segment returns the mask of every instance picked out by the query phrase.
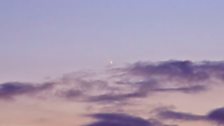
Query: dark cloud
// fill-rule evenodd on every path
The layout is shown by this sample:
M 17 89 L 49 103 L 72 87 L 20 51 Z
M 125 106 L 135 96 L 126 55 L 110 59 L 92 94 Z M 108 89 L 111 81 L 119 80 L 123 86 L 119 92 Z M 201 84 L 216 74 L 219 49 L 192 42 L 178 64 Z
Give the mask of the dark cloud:
M 23 95 L 27 94 L 28 95 L 37 93 L 51 88 L 52 87 L 52 83 L 47 83 L 40 85 L 34 85 L 29 83 L 13 82 L 10 82 L 6 83 L 0 84 L 0 97 L 1 99 L 5 99 L 7 100 L 12 99 L 16 96 Z
M 0 99 L 13 99 L 21 95 L 33 97 L 33 95 L 40 94 L 44 91 L 46 96 L 52 94 L 53 97 L 57 97 L 71 101 L 80 101 L 96 103 L 108 103 L 115 106 L 118 103 L 132 103 L 131 99 L 142 98 L 146 98 L 152 94 L 165 92 L 166 93 L 174 93 L 178 92 L 182 93 L 191 94 L 209 90 L 213 85 L 224 83 L 224 62 L 197 62 L 197 63 L 189 61 L 165 61 L 167 62 L 152 63 L 140 62 L 124 67 L 115 69 L 117 72 L 105 73 L 109 75 L 97 76 L 91 75 L 91 78 L 87 75 L 80 76 L 76 74 L 62 77 L 57 80 L 45 83 L 39 84 L 16 82 L 0 83 Z M 114 113 L 98 113 L 90 116 L 98 120 L 86 126 L 171 126 L 162 124 L 160 121 L 146 120 L 142 118 L 124 114 Z M 189 113 L 174 111 L 167 109 L 158 112 L 159 119 L 164 119 L 188 121 L 196 121 L 201 120 L 215 122 L 224 125 L 224 108 L 219 108 L 210 112 L 206 115 L 198 115 Z M 110 76 L 112 78 L 103 78 L 106 76 Z M 98 108 L 101 105 L 97 104 Z M 117 73 L 120 76 L 116 76 Z
M 198 115 L 190 113 L 179 112 L 166 109 L 162 110 L 163 111 L 157 110 L 158 112 L 158 117 L 164 119 L 178 120 L 185 121 L 197 121 L 201 120 L 202 121 L 206 121 L 215 122 L 221 125 L 224 125 L 224 108 L 219 108 L 215 109 L 209 112 L 208 114 L 204 115 Z
M 88 78 L 88 76 L 74 76 L 64 77 L 64 83 L 71 83 L 75 86 L 69 88 L 65 91 L 60 91 L 62 92 L 60 96 L 71 99 L 73 98 L 82 97 L 82 98 L 92 102 L 109 102 L 124 101 L 129 100 L 135 98 L 144 98 L 153 93 L 160 92 L 179 92 L 191 94 L 200 92 L 205 91 L 209 88 L 210 83 L 207 81 L 213 78 L 222 80 L 224 73 L 224 62 L 197 62 L 197 63 L 189 61 L 167 61 L 163 62 L 153 63 L 139 62 L 134 64 L 126 67 L 120 68 L 118 73 L 124 76 L 114 76 L 108 80 L 104 78 L 100 79 Z M 113 79 L 119 81 L 112 81 Z M 111 74 L 110 72 L 106 74 Z M 82 96 L 85 95 L 85 97 Z
M 105 73 L 107 74 L 102 76 L 94 74 L 89 75 L 86 73 L 81 75 L 78 73 L 74 74 L 66 75 L 59 79 L 55 81 L 48 83 L 44 83 L 37 85 L 17 82 L 0 84 L 0 98 L 11 98 L 18 95 L 28 95 L 32 93 L 47 90 L 57 97 L 68 99 L 80 98 L 85 101 L 96 102 L 109 102 L 124 101 L 136 98 L 144 98 L 154 93 L 159 93 L 164 92 L 168 93 L 173 92 L 179 92 L 189 94 L 201 92 L 210 89 L 209 85 L 210 86 L 215 84 L 210 82 L 214 79 L 223 82 L 224 80 L 224 62 L 203 62 L 181 61 L 167 61 L 163 62 L 151 63 L 143 62 L 139 62 L 125 67 L 113 69 L 117 71 L 115 72 Z M 105 76 L 109 76 L 112 78 L 102 78 Z M 120 76 L 116 76 L 117 73 Z M 93 76 L 96 75 L 97 77 Z
M 112 101 L 127 100 L 133 98 L 143 98 L 148 96 L 149 94 L 158 92 L 180 92 L 190 94 L 209 90 L 211 85 L 212 86 L 217 82 L 209 82 L 215 79 L 223 82 L 224 74 L 224 62 L 202 62 L 180 61 L 164 61 L 166 62 L 153 63 L 139 62 L 122 68 L 118 68 L 114 69 L 116 74 L 119 76 L 114 76 L 118 80 L 113 84 L 122 87 L 120 90 L 124 90 L 129 88 L 134 89 L 133 92 L 116 94 L 110 93 L 105 93 L 105 94 L 90 98 L 90 101 Z
M 224 108 L 219 108 L 217 109 L 216 109 L 208 113 L 207 118 L 213 121 L 215 121 L 219 123 L 224 125 Z
M 155 121 L 151 122 L 152 121 L 148 120 L 142 118 L 129 115 L 118 113 L 97 113 L 99 114 L 94 114 L 90 116 L 92 117 L 98 120 L 98 121 L 92 123 L 88 125 L 85 126 L 165 126 L 158 122 L 153 122 Z
M 224 79 L 224 62 L 200 62 L 182 61 L 164 61 L 166 62 L 153 63 L 139 62 L 129 66 L 129 67 L 120 70 L 126 71 L 128 75 L 129 74 L 133 75 L 149 77 L 164 77 L 171 80 L 174 79 L 193 82 L 204 81 L 210 79 L 211 77 L 215 77 L 220 79 Z

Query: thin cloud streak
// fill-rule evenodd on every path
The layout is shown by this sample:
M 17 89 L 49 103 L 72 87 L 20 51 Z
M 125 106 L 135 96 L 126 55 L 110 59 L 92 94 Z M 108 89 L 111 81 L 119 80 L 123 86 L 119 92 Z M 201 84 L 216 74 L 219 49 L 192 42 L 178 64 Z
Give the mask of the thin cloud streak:
M 98 120 L 95 122 L 90 123 L 90 124 L 84 126 L 178 126 L 176 125 L 169 125 L 163 124 L 157 120 L 151 119 L 147 119 L 147 120 L 140 117 L 138 117 L 126 114 L 120 113 L 95 113 L 97 114 L 93 114 L 89 116 Z
M 35 85 L 27 83 L 15 82 L 10 82 L 6 83 L 0 84 L 0 97 L 1 99 L 10 100 L 14 99 L 17 96 L 26 95 L 37 94 L 43 91 L 46 91 L 52 88 L 53 86 L 53 84 L 51 83 L 45 83 L 41 85 Z

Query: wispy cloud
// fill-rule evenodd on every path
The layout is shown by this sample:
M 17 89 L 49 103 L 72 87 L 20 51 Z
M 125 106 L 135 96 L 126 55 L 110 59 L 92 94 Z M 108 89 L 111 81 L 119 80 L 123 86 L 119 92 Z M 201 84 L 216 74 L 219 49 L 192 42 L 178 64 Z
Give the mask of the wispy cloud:
M 0 97 L 5 99 L 10 98 L 14 98 L 20 95 L 24 95 L 31 96 L 28 94 L 35 93 L 39 93 L 47 89 L 49 94 L 53 94 L 52 96 L 66 99 L 70 100 L 78 98 L 85 101 L 94 102 L 103 102 L 124 101 L 136 98 L 144 98 L 149 96 L 150 94 L 166 92 L 167 93 L 176 92 L 180 92 L 188 94 L 196 93 L 205 91 L 209 90 L 212 86 L 217 85 L 224 81 L 224 62 L 203 62 L 181 61 L 165 61 L 163 62 L 152 63 L 148 62 L 139 62 L 126 66 L 117 68 L 113 68 L 112 71 L 108 72 L 102 76 L 97 74 L 91 75 L 87 72 L 85 74 L 79 73 L 67 75 L 54 81 L 47 82 L 37 85 L 30 83 L 12 82 L 0 84 Z
M 174 120 L 185 121 L 206 121 L 215 122 L 221 125 L 224 125 L 224 108 L 218 108 L 213 110 L 212 110 L 205 115 L 198 115 L 190 113 L 180 112 L 167 109 L 168 110 L 159 111 L 158 114 L 159 118 L 166 119 Z
M 224 63 L 222 62 L 202 62 L 182 61 L 166 61 L 164 62 L 152 63 L 142 62 L 138 62 L 126 68 L 122 69 L 123 70 L 132 75 L 138 76 L 151 77 L 149 78 L 156 77 L 164 78 L 167 80 L 177 80 L 191 82 L 198 82 L 208 80 L 212 78 L 220 79 L 223 80 L 224 78 L 224 71 L 223 73 L 224 67 Z
M 57 79 L 37 84 L 36 83 L 10 82 L 0 84 L 0 100 L 17 100 L 18 97 L 22 96 L 31 98 L 35 98 L 35 96 L 42 96 L 50 99 L 53 98 L 61 99 L 67 102 L 84 102 L 88 104 L 88 106 L 92 106 L 96 105 L 96 108 L 105 108 L 109 106 L 113 109 L 110 113 L 100 113 L 103 111 L 94 111 L 99 113 L 90 115 L 90 117 L 97 119 L 97 121 L 85 126 L 136 126 L 175 126 L 173 125 L 166 125 L 162 123 L 165 119 L 169 120 L 192 121 L 202 121 L 215 122 L 221 125 L 224 125 L 224 108 L 215 109 L 204 115 L 197 115 L 197 114 L 174 111 L 171 109 L 165 109 L 162 111 L 157 111 L 158 116 L 152 118 L 156 119 L 147 119 L 136 116 L 133 116 L 127 113 L 125 115 L 126 110 L 121 111 L 125 113 L 112 113 L 117 111 L 119 105 L 125 103 L 125 106 L 132 104 L 135 99 L 139 99 L 143 100 L 153 96 L 159 93 L 165 93 L 168 95 L 171 93 L 183 93 L 191 95 L 197 93 L 202 93 L 206 91 L 210 91 L 214 86 L 223 86 L 224 78 L 224 62 L 203 62 L 181 61 L 166 61 L 164 62 L 151 63 L 149 62 L 139 62 L 122 67 L 114 68 L 101 74 L 94 73 L 94 74 L 78 72 L 74 74 L 69 74 Z M 142 105 L 143 103 L 138 103 Z
M 177 126 L 175 125 L 167 125 L 163 124 L 160 122 L 156 120 L 152 119 L 142 119 L 144 118 L 134 116 L 121 113 L 99 113 L 95 114 L 89 115 L 93 118 L 97 119 L 97 121 L 87 125 L 85 126 Z
M 53 85 L 52 83 L 45 83 L 40 85 L 36 85 L 28 83 L 14 82 L 10 82 L 6 83 L 0 84 L 0 97 L 1 99 L 10 100 L 14 99 L 16 96 L 25 95 L 37 94 L 43 91 L 51 89 Z
M 205 119 L 204 116 L 192 114 L 190 113 L 179 112 L 170 110 L 166 110 L 166 111 L 159 112 L 159 117 L 163 118 L 164 119 L 168 119 L 179 120 L 190 121 L 194 121 L 201 120 Z

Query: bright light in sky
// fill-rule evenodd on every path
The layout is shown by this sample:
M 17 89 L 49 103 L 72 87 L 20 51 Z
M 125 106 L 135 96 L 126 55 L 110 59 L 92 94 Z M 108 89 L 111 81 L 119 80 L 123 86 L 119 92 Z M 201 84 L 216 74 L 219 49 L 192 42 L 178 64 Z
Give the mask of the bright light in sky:
M 111 59 L 109 62 L 110 65 L 113 65 L 113 61 Z

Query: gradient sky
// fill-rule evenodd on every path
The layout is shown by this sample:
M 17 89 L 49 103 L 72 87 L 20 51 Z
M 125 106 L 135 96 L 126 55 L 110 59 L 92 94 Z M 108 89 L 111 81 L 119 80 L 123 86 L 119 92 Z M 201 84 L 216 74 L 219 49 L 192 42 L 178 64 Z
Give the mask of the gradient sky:
M 115 76 L 107 71 L 107 69 L 119 67 L 125 68 L 136 62 L 143 61 L 150 61 L 161 63 L 160 61 L 179 60 L 177 61 L 188 60 L 195 64 L 199 61 L 210 61 L 217 68 L 215 61 L 219 61 L 223 60 L 224 48 L 224 14 L 224 0 L 0 0 L 0 59 L 1 63 L 0 68 L 0 83 L 3 85 L 8 82 L 19 82 L 24 83 L 28 82 L 32 85 L 40 82 L 42 86 L 47 82 L 68 83 L 77 83 L 77 78 L 82 78 L 80 74 L 94 74 L 94 80 L 101 80 L 105 81 L 106 76 Z M 56 126 L 61 124 L 69 126 L 77 126 L 86 121 L 74 121 L 75 119 L 88 120 L 78 115 L 86 114 L 86 108 L 91 108 L 92 104 L 88 103 L 76 103 L 63 100 L 50 96 L 50 99 L 39 96 L 35 99 L 23 97 L 19 100 L 13 101 L 4 100 L 0 101 L 0 125 L 9 126 Z M 139 109 L 144 109 L 149 104 L 151 110 L 160 105 L 172 105 L 181 111 L 184 109 L 189 112 L 203 115 L 210 111 L 223 106 L 217 96 L 222 94 L 224 88 L 215 87 L 212 91 L 204 93 L 194 94 L 195 96 L 192 101 L 192 95 L 173 93 L 167 96 L 171 98 L 164 98 L 163 93 L 153 97 L 153 102 L 143 104 Z M 200 98 L 203 103 L 197 103 L 195 107 L 189 106 L 190 102 L 197 102 Z M 214 98 L 215 102 L 209 103 L 207 99 L 209 97 Z M 202 125 L 210 125 L 202 121 L 198 121 L 195 123 L 203 123 Z M 189 126 L 188 121 L 179 126 Z M 146 117 L 145 113 L 140 112 L 141 117 Z M 221 74 L 214 69 L 214 74 Z M 23 117 L 18 113 L 25 112 Z M 99 77 L 95 77 L 95 72 L 99 74 Z M 130 113 L 134 107 L 130 105 Z M 180 100 L 173 101 L 173 97 Z M 16 107 L 11 104 L 15 101 Z M 187 99 L 184 103 L 182 100 L 183 98 Z M 113 66 L 109 63 L 113 60 Z M 54 106 L 56 102 L 59 106 Z M 0 88 L 0 97 L 1 93 L 2 88 Z M 63 117 L 57 116 L 58 115 L 63 115 Z M 64 82 L 64 78 L 68 80 Z
M 223 52 L 224 40 L 223 32 L 224 26 L 223 6 L 224 2 L 221 0 L 210 1 L 212 0 L 168 0 L 156 0 L 152 1 L 144 0 L 115 0 L 111 1 L 99 0 L 67 0 L 63 1 L 59 0 L 19 0 L 0 0 L 0 6 L 1 10 L 0 31 L 1 35 L 0 39 L 1 75 L 2 77 L 0 81 L 7 81 L 8 79 L 19 80 L 39 80 L 45 77 L 53 76 L 59 76 L 63 73 L 72 72 L 76 70 L 98 68 L 106 65 L 111 58 L 117 64 L 121 64 L 141 60 L 148 60 L 153 61 L 175 59 L 210 60 L 221 60 Z

